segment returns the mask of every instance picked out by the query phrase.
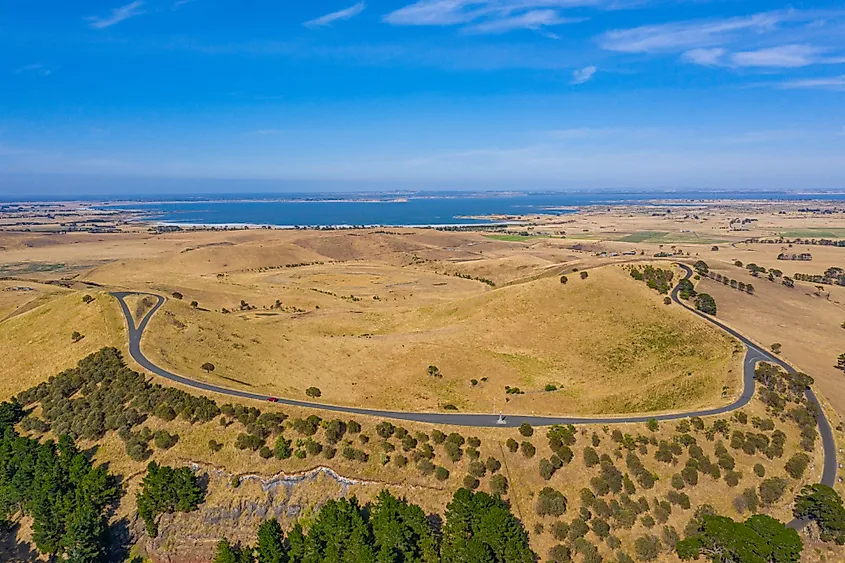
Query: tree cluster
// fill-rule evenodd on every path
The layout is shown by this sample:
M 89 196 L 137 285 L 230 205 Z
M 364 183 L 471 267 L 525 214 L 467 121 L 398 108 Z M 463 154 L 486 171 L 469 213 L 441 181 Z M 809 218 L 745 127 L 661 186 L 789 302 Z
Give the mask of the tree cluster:
M 768 562 L 787 563 L 800 561 L 803 545 L 797 532 L 787 527 L 782 523 L 766 515 L 755 515 L 742 522 L 736 522 L 725 516 L 703 515 L 694 533 L 676 544 L 676 551 L 681 560 L 693 560 L 703 556 L 713 562 L 731 561 L 742 562 Z
M 806 485 L 795 500 L 794 513 L 796 518 L 809 520 L 816 523 L 820 532 L 820 538 L 824 541 L 834 541 L 839 545 L 845 545 L 845 510 L 842 499 L 834 489 L 822 484 Z
M 105 466 L 94 466 L 86 455 L 77 448 L 72 438 L 66 435 L 60 437 L 57 444 L 51 440 L 42 442 L 18 435 L 13 426 L 23 415 L 20 404 L 13 402 L 0 405 L 0 516 L 0 525 L 7 526 L 9 518 L 26 515 L 32 518 L 32 539 L 37 549 L 43 554 L 77 563 L 91 563 L 105 560 L 106 547 L 107 513 L 120 497 L 121 490 L 115 477 L 109 474 Z
M 198 482 L 197 476 L 187 467 L 175 469 L 168 466 L 162 466 L 154 462 L 149 462 L 147 472 L 142 481 L 141 490 L 136 497 L 138 513 L 144 522 L 149 536 L 155 538 L 158 534 L 158 522 L 161 515 L 177 512 L 190 512 L 197 509 L 204 500 L 205 495 Z
M 674 274 L 671 270 L 667 269 L 656 268 L 650 265 L 644 266 L 631 266 L 630 271 L 631 277 L 639 281 L 644 281 L 648 287 L 657 291 L 661 294 L 665 294 L 669 293 Z
M 117 348 L 105 348 L 82 359 L 75 368 L 64 371 L 44 382 L 19 394 L 17 398 L 24 406 L 40 402 L 44 419 L 54 434 L 94 440 L 102 438 L 107 431 L 117 431 L 127 444 L 127 452 L 137 441 L 129 440 L 134 436 L 130 431 L 134 426 L 142 424 L 150 414 L 169 421 L 179 416 L 192 424 L 208 422 L 219 414 L 220 410 L 212 399 L 191 395 L 181 390 L 149 383 L 143 375 L 127 368 Z
M 460 488 L 454 495 L 448 506 L 441 533 L 437 534 L 423 511 L 420 507 L 382 491 L 373 503 L 362 507 L 355 498 L 328 501 L 320 510 L 306 531 L 298 522 L 286 538 L 276 520 L 265 521 L 259 528 L 256 547 L 234 545 L 224 539 L 219 542 L 214 563 L 251 563 L 255 561 L 262 563 L 315 563 L 327 561 L 379 561 L 427 563 L 465 563 L 471 561 L 506 561 L 516 563 L 532 563 L 536 557 L 528 545 L 528 535 L 507 504 L 497 496 Z

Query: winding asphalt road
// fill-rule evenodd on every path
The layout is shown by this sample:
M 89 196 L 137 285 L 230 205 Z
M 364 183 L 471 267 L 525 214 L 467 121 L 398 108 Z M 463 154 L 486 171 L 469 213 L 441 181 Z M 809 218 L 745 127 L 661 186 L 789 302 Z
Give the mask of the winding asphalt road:
M 677 286 L 671 293 L 673 301 L 723 330 L 741 342 L 746 348 L 743 375 L 743 391 L 739 398 L 729 405 L 697 411 L 635 416 L 603 417 L 569 417 L 512 415 L 504 416 L 501 420 L 497 414 L 480 414 L 401 412 L 350 407 L 275 397 L 228 388 L 184 377 L 157 366 L 144 355 L 140 347 L 142 336 L 151 318 L 166 300 L 162 295 L 139 292 L 115 292 L 111 293 L 120 303 L 128 328 L 129 354 L 139 365 L 154 374 L 195 389 L 231 396 L 299 407 L 427 423 L 479 427 L 518 426 L 525 422 L 535 426 L 574 424 L 632 423 L 645 422 L 652 419 L 664 421 L 700 416 L 707 416 L 725 414 L 745 406 L 752 398 L 755 390 L 754 373 L 757 362 L 764 361 L 779 365 L 791 373 L 795 373 L 794 368 L 754 343 L 744 336 L 712 317 L 694 309 L 679 299 Z M 825 457 L 822 483 L 833 487 L 837 472 L 836 447 L 831 427 L 823 412 L 816 396 L 811 389 L 807 389 L 806 397 L 819 408 L 818 428 L 822 439 Z M 150 296 L 157 301 L 137 325 L 124 298 L 131 295 Z M 686 280 L 692 276 L 692 270 L 686 265 L 678 264 L 684 270 Z

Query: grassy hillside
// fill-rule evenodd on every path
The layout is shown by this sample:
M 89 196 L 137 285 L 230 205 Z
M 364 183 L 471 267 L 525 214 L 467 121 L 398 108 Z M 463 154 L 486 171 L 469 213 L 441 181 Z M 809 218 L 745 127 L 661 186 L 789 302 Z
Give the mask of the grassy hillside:
M 0 364 L 0 400 L 4 400 L 34 385 L 63 370 L 74 366 L 81 358 L 105 346 L 125 346 L 124 324 L 114 301 L 104 293 L 90 293 L 96 299 L 88 305 L 82 302 L 82 293 L 71 292 L 0 323 L 0 348 L 3 352 L 3 360 Z M 71 335 L 76 331 L 84 337 L 77 342 L 73 342 Z
M 183 374 L 301 399 L 307 387 L 318 386 L 328 402 L 387 408 L 439 410 L 450 403 L 462 411 L 571 413 L 667 410 L 717 402 L 739 382 L 735 343 L 675 305 L 665 306 L 660 296 L 632 280 L 620 268 L 610 267 L 592 271 L 585 281 L 574 275 L 566 286 L 556 278 L 542 279 L 421 307 L 363 297 L 358 301 L 299 289 L 300 301 L 285 302 L 301 310 L 264 312 L 273 301 L 260 295 L 248 300 L 257 310 L 230 314 L 193 310 L 185 303 L 170 300 L 151 323 L 143 344 L 149 356 Z M 207 360 L 218 367 L 210 376 L 198 369 Z M 338 266 L 323 265 L 324 280 L 330 278 Z M 429 365 L 438 367 L 440 378 L 428 375 Z M 521 394 L 506 394 L 505 386 L 520 388 Z M 324 299 L 317 308 L 310 300 L 316 295 Z M 555 384 L 559 391 L 545 392 L 546 384 Z

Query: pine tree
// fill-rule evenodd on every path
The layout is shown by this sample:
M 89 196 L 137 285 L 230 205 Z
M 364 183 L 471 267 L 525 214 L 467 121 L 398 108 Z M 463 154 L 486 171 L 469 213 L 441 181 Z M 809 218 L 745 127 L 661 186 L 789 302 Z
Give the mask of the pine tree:
M 258 532 L 258 563 L 287 563 L 288 559 L 284 543 L 284 536 L 278 521 L 274 519 L 264 521 L 259 527 Z
M 381 563 L 403 563 L 407 562 L 432 563 L 439 561 L 436 543 L 424 513 L 420 507 L 396 498 L 384 489 L 379 495 L 375 504 L 371 507 L 370 516 L 374 539 L 376 560 Z
M 236 549 L 236 547 L 231 545 L 228 539 L 224 538 L 219 540 L 216 546 L 216 552 L 212 563 L 238 563 L 239 558 Z
M 459 489 L 447 507 L 446 520 L 443 530 L 443 541 L 441 549 L 442 563 L 454 563 L 506 561 L 510 563 L 531 563 L 536 559 L 528 544 L 528 535 L 520 522 L 514 517 L 506 503 L 497 497 L 493 497 L 483 492 L 474 493 L 466 489 Z
M 160 466 L 155 462 L 149 462 L 147 469 L 147 473 L 142 482 L 142 490 L 138 493 L 136 498 L 138 514 L 144 520 L 149 536 L 155 538 L 158 534 L 158 519 L 161 514 L 177 512 L 189 512 L 195 510 L 204 499 L 204 494 L 198 483 L 197 478 L 189 468 L 174 469 L 167 466 Z
M 77 490 L 77 497 L 74 510 L 69 514 L 66 523 L 66 531 L 62 540 L 67 556 L 67 562 L 72 563 L 96 563 L 103 560 L 104 554 L 104 535 L 106 528 L 106 521 L 101 511 L 97 509 L 93 501 L 80 490 Z

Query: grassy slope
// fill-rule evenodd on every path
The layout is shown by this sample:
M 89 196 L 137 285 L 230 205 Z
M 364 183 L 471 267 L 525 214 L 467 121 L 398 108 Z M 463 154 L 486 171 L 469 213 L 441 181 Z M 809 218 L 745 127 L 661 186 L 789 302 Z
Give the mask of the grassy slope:
M 148 355 L 184 374 L 232 385 L 239 382 L 280 395 L 302 397 L 305 388 L 315 384 L 328 402 L 389 408 L 435 410 L 450 402 L 464 411 L 491 412 L 495 407 L 514 412 L 586 413 L 676 409 L 720 401 L 723 386 L 737 383 L 733 343 L 725 337 L 676 306 L 664 306 L 661 298 L 614 267 L 594 271 L 588 280 L 573 279 L 564 287 L 555 279 L 543 279 L 422 308 L 367 300 L 355 302 L 333 298 L 306 313 L 259 317 L 252 313 L 241 316 L 191 310 L 185 303 L 170 301 L 152 321 L 144 343 Z M 427 377 L 425 368 L 431 364 L 439 366 L 443 379 Z M 527 394 L 505 397 L 504 385 L 520 387 Z M 563 386 L 561 393 L 540 392 L 549 381 Z M 207 360 L 218 368 L 210 377 L 198 368 Z M 473 387 L 470 379 L 489 379 Z
M 4 400 L 19 392 L 32 386 L 65 369 L 72 367 L 83 357 L 105 346 L 123 346 L 124 334 L 123 322 L 113 301 L 105 293 L 90 293 L 96 298 L 94 302 L 87 305 L 81 302 L 82 293 L 73 292 L 0 323 L 0 347 L 3 351 L 3 360 L 0 364 L 0 400 Z M 71 335 L 75 330 L 85 336 L 81 341 L 72 344 Z

